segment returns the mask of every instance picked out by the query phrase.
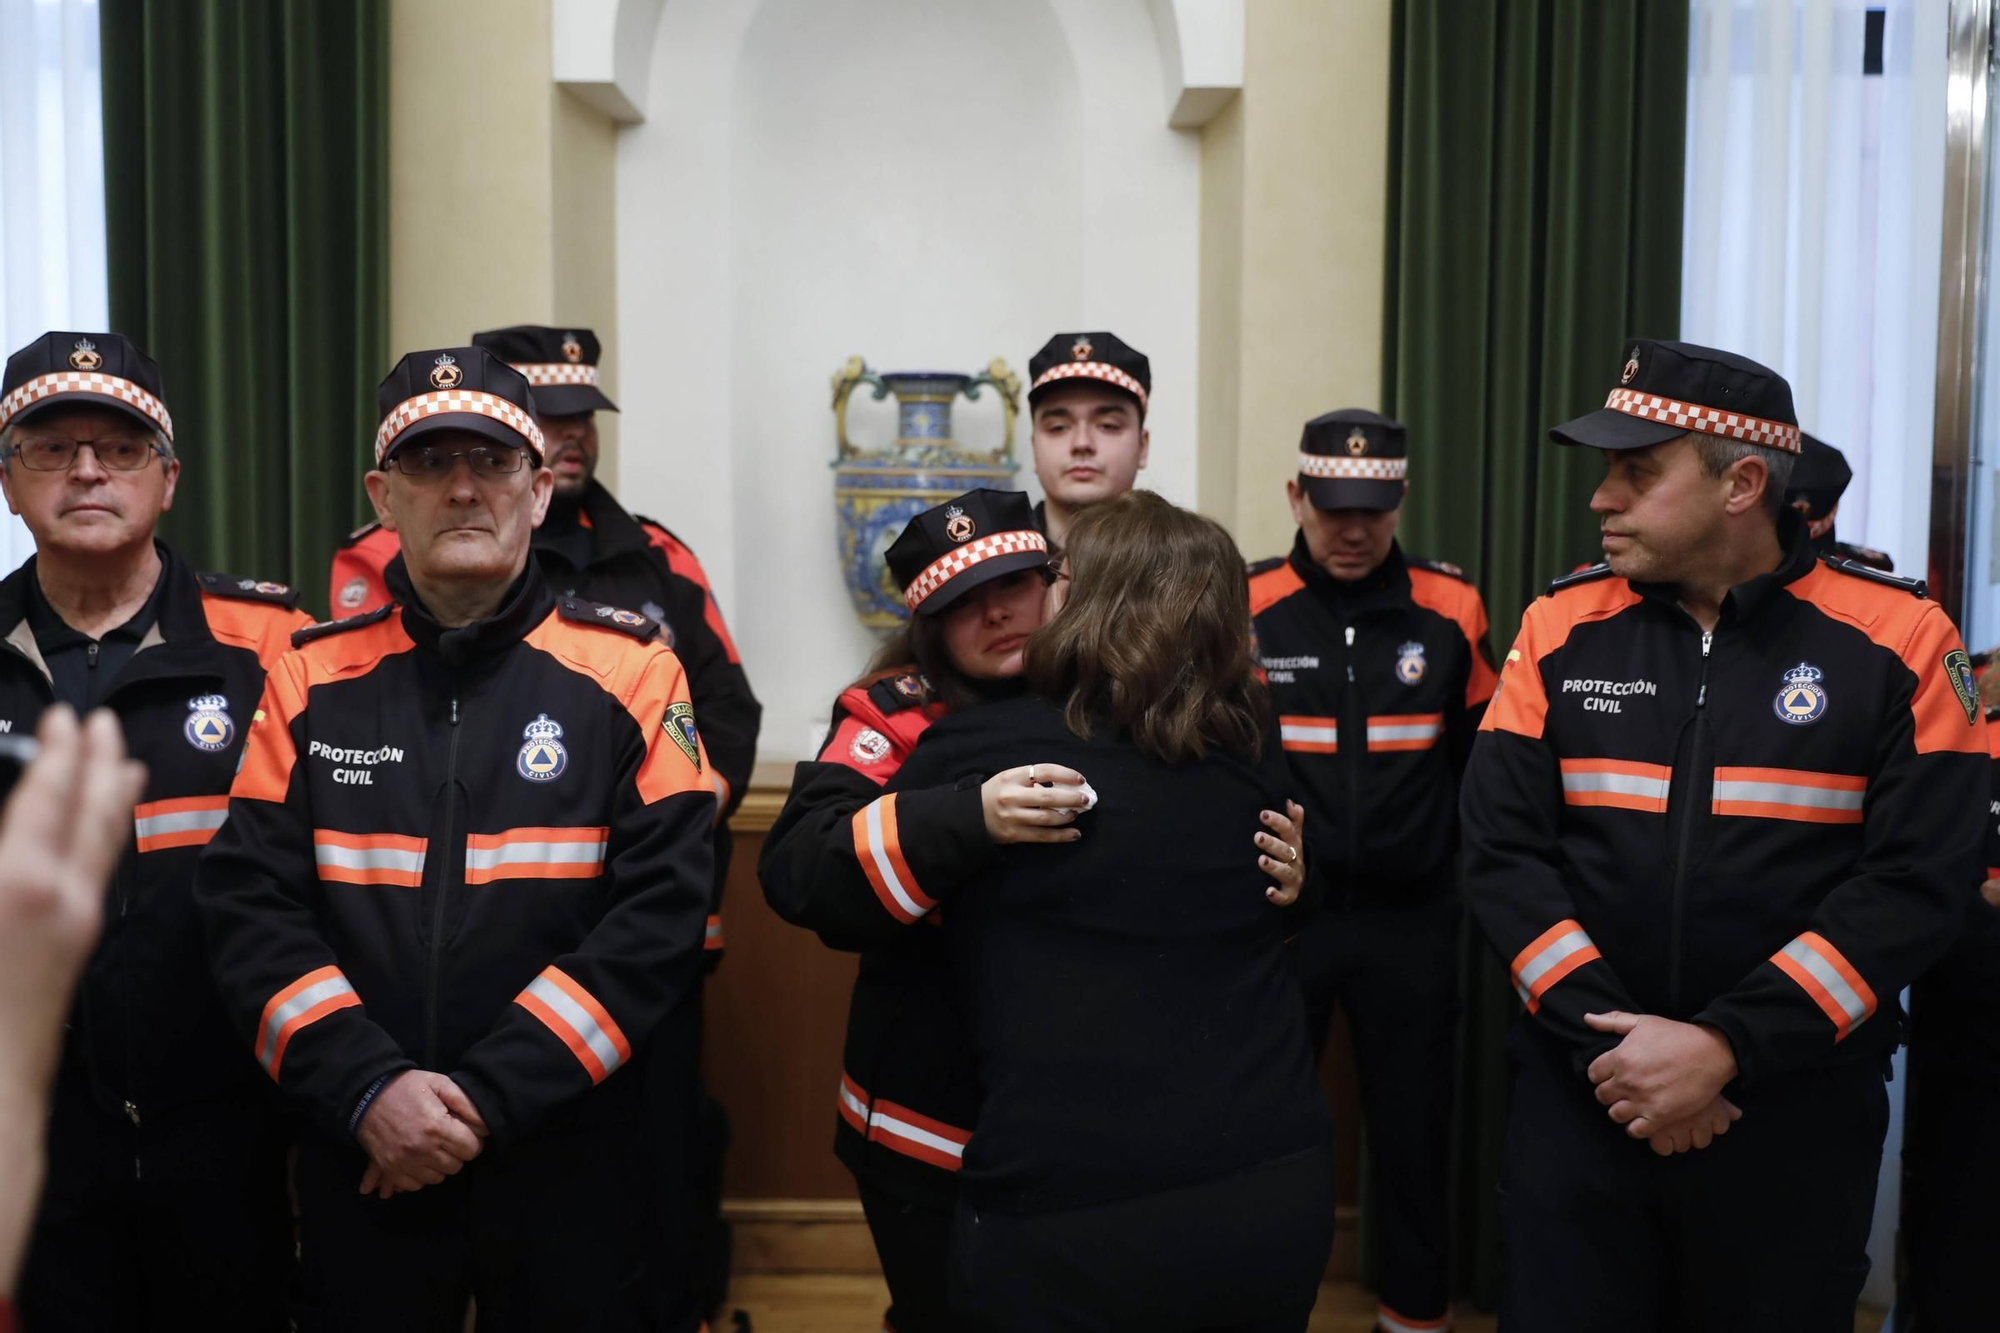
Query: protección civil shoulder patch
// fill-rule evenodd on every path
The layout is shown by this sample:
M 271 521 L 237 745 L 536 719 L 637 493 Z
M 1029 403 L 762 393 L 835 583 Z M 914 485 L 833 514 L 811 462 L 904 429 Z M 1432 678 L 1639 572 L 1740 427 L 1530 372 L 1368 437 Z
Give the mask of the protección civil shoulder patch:
M 1977 682 L 1969 655 L 1962 647 L 1950 651 L 1943 657 L 1943 665 L 1959 701 L 1966 714 L 1969 725 L 1976 724 L 1979 701 Z
M 699 773 L 701 767 L 699 739 L 692 704 L 684 701 L 676 701 L 670 705 L 663 723 L 663 728 Z

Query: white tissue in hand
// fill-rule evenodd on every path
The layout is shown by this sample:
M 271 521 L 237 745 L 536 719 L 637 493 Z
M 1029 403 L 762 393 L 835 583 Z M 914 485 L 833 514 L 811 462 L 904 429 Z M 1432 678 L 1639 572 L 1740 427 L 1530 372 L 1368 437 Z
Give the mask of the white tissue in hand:
M 1086 798 L 1086 803 L 1081 812 L 1093 810 L 1098 802 L 1098 796 L 1093 787 L 1087 781 L 1082 784 L 1080 789 Z

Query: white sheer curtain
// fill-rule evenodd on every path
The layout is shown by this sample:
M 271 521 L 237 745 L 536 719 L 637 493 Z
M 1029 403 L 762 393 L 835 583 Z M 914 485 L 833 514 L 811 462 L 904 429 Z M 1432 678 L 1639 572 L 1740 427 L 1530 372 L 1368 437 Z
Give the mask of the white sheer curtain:
M 97 0 L 0 0 L 0 358 L 49 329 L 104 329 L 108 322 Z M 13 570 L 32 552 L 32 542 L 17 518 L 0 515 L 0 575 Z
M 1692 0 L 1681 336 L 1748 355 L 1781 371 L 1792 383 L 1802 426 L 1845 452 L 1856 476 L 1839 510 L 1840 535 L 1891 552 L 1899 569 L 1922 576 L 1926 565 L 1945 131 L 1946 0 Z M 1882 74 L 1863 77 L 1866 13 L 1886 9 Z
M 1840 535 L 1890 552 L 1901 572 L 1926 574 L 1945 141 L 1946 0 L 1692 0 L 1681 336 L 1736 351 L 1776 368 L 1791 381 L 1801 425 L 1845 452 L 1855 476 L 1839 508 Z M 1873 1229 L 1867 1299 L 1885 1305 L 1893 1295 L 1892 1253 L 1899 1202 L 1903 1080 L 1899 1055 Z M 1867 9 L 1885 9 L 1881 75 L 1864 76 Z

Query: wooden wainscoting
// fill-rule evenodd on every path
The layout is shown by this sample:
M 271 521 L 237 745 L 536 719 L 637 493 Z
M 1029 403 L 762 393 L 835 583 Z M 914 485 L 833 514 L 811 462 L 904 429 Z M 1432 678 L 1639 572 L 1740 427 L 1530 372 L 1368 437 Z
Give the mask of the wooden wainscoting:
M 704 1071 L 711 1092 L 728 1110 L 733 1139 L 725 1175 L 725 1214 L 735 1225 L 737 1271 L 746 1273 L 871 1273 L 878 1268 L 851 1177 L 831 1153 L 845 1020 L 858 957 L 827 949 L 814 934 L 783 923 L 766 905 L 755 874 L 758 855 L 789 790 L 791 765 L 759 764 L 746 797 L 730 824 L 735 845 L 722 912 L 727 955 L 706 989 Z M 1331 1276 L 1351 1276 L 1356 1270 L 1357 1113 L 1351 1054 L 1342 1025 L 1337 1025 L 1321 1072 L 1335 1118 L 1339 1206 Z

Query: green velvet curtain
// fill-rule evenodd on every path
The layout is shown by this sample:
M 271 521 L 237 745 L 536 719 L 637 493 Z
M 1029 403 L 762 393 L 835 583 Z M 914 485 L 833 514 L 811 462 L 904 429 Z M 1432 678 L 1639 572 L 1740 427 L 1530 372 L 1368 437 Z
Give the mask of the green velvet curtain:
M 1622 364 L 1627 336 L 1674 337 L 1678 331 L 1688 44 L 1688 0 L 1395 0 L 1393 35 L 1383 409 L 1408 425 L 1416 474 L 1402 524 L 1408 548 L 1463 564 L 1487 596 L 1496 654 L 1505 654 L 1524 605 L 1554 577 L 1598 556 L 1595 521 L 1586 504 L 1603 466 L 1599 457 L 1549 444 L 1547 427 L 1601 405 Z M 1495 1206 L 1506 1093 L 1502 1038 L 1518 1007 L 1498 958 L 1469 929 L 1456 1157 L 1456 1289 L 1488 1305 L 1497 1297 L 1500 1260 Z
M 326 573 L 335 541 L 361 519 L 365 504 L 360 482 L 376 422 L 374 387 L 387 368 L 388 0 L 102 0 L 101 23 L 110 312 L 114 328 L 135 338 L 161 365 L 184 473 L 162 533 L 199 567 L 293 583 L 309 611 L 325 616 Z

